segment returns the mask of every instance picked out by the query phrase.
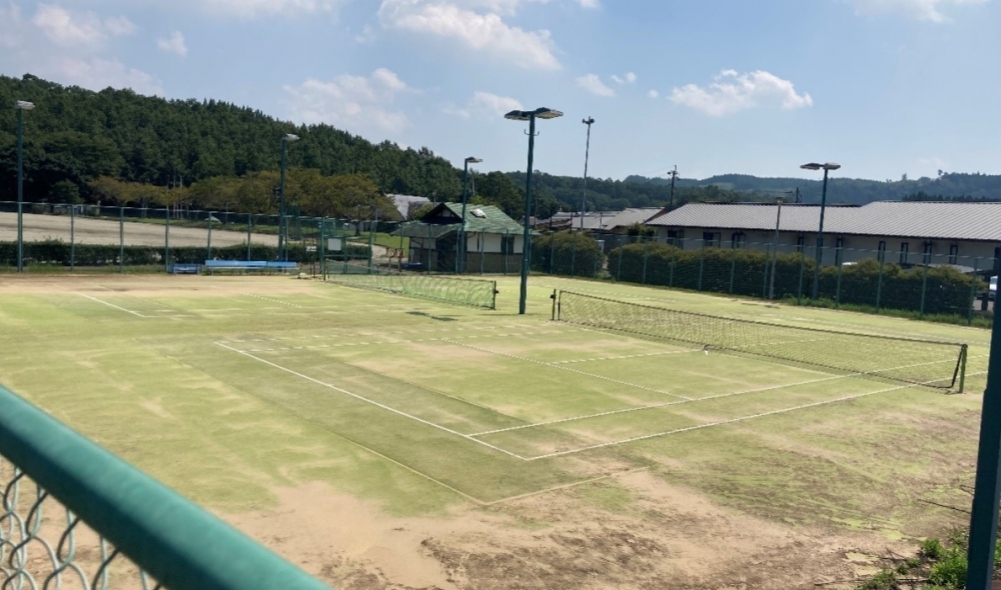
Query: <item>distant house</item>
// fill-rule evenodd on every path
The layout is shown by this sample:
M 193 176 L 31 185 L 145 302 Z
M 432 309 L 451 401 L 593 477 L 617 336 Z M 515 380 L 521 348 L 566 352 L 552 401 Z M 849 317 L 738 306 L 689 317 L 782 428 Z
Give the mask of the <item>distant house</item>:
M 548 219 L 537 221 L 534 226 L 536 229 L 548 231 L 580 230 L 591 231 L 601 231 L 606 221 L 621 213 L 621 211 L 597 211 L 584 213 L 576 212 L 558 212 Z
M 602 230 L 610 233 L 621 234 L 626 234 L 631 226 L 638 225 L 644 225 L 649 221 L 667 212 L 667 209 L 660 207 L 652 207 L 648 208 L 628 208 L 603 223 Z
M 861 206 L 828 206 L 825 211 L 823 264 L 837 264 L 870 259 L 903 264 L 950 265 L 985 271 L 993 264 L 992 258 L 1001 257 L 1001 203 L 881 201 Z M 820 217 L 820 207 L 815 205 L 783 205 L 779 219 L 777 206 L 772 204 L 729 203 L 691 203 L 649 221 L 647 225 L 657 229 L 659 241 L 673 243 L 687 248 L 704 246 L 769 250 L 776 247 L 776 224 L 779 224 L 778 252 L 814 254 Z
M 410 218 L 411 212 L 423 206 L 431 203 L 430 199 L 426 197 L 407 195 L 389 194 L 386 196 L 392 199 L 402 219 L 406 220 Z
M 494 206 L 466 205 L 466 241 L 465 272 L 503 272 L 518 267 L 523 249 L 523 226 Z M 454 272 L 457 267 L 457 247 L 462 226 L 462 204 L 445 202 L 436 206 L 418 220 L 402 224 L 393 234 L 410 237 L 409 262 L 422 268 L 440 272 Z

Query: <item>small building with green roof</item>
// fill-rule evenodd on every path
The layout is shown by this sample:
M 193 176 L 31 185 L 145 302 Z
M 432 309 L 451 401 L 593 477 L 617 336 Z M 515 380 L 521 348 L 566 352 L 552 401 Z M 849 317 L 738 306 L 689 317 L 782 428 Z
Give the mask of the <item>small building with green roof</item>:
M 523 247 L 523 226 L 495 206 L 467 204 L 465 219 L 465 257 L 458 252 L 462 225 L 462 203 L 440 203 L 418 220 L 402 224 L 393 234 L 410 237 L 409 263 L 411 267 L 438 272 L 494 273 L 515 272 L 519 269 Z

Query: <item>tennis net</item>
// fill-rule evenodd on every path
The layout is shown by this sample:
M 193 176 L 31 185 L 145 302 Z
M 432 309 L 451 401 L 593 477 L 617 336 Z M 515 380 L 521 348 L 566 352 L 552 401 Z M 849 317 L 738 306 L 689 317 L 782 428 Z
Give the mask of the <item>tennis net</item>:
M 557 320 L 591 327 L 631 333 L 691 345 L 783 360 L 847 373 L 877 376 L 898 381 L 946 389 L 955 387 L 958 379 L 960 392 L 963 387 L 967 349 L 965 344 L 841 332 L 783 325 L 682 311 L 608 299 L 561 290 L 557 300 Z
M 393 293 L 460 305 L 496 309 L 496 281 L 451 278 L 433 275 L 375 274 L 331 274 L 326 277 L 329 282 L 341 285 Z

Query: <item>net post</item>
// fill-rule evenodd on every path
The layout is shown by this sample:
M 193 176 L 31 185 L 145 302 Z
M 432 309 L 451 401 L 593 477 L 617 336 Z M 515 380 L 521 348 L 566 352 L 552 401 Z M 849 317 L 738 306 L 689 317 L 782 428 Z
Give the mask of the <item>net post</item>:
M 558 292 L 555 288 L 551 296 L 552 302 L 552 306 L 551 317 L 552 321 L 556 321 L 557 317 L 557 306 Z
M 958 393 L 964 393 L 965 389 L 965 381 L 968 353 L 968 344 L 963 344 L 961 348 L 959 366 L 959 373 L 958 377 L 959 381 Z

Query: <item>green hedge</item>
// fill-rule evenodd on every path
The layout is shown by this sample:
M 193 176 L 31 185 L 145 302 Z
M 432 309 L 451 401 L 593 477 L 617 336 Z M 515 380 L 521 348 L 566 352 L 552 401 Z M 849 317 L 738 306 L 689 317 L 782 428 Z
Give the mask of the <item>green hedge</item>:
M 124 253 L 123 266 L 155 265 L 163 263 L 164 248 L 147 246 L 126 246 L 122 248 L 114 245 L 76 244 L 72 252 L 75 266 L 118 266 L 120 254 Z M 24 264 L 29 265 L 54 265 L 71 266 L 71 247 L 69 243 L 56 240 L 38 242 L 24 242 Z M 170 247 L 169 252 L 171 263 L 203 263 L 206 259 L 207 247 Z M 212 247 L 211 254 L 213 259 L 226 260 L 248 260 L 248 250 L 246 244 L 224 247 Z M 278 260 L 278 250 L 275 246 L 257 245 L 251 244 L 249 260 Z M 293 244 L 288 247 L 288 260 L 296 262 L 311 262 L 316 260 L 317 252 L 307 252 L 304 245 Z M 0 242 L 0 265 L 17 266 L 17 246 L 15 242 Z M 346 251 L 349 259 L 368 259 L 370 250 L 368 246 L 348 244 Z
M 685 250 L 669 245 L 651 242 L 625 245 L 609 253 L 609 272 L 617 280 L 629 282 L 764 298 L 768 293 L 771 260 L 765 252 L 747 249 L 703 248 Z M 839 267 L 833 266 L 822 266 L 819 279 L 818 297 L 839 303 L 918 311 L 922 311 L 922 292 L 924 292 L 924 314 L 966 314 L 972 305 L 971 294 L 986 289 L 986 284 L 980 278 L 962 273 L 950 267 L 920 268 L 903 268 L 896 264 L 880 264 L 874 260 Z M 776 299 L 810 297 L 813 287 L 814 260 L 801 254 L 781 254 L 777 256 L 774 290 Z
M 532 269 L 550 274 L 595 278 L 603 270 L 606 258 L 596 240 L 589 235 L 579 232 L 557 232 L 536 237 L 532 243 Z

